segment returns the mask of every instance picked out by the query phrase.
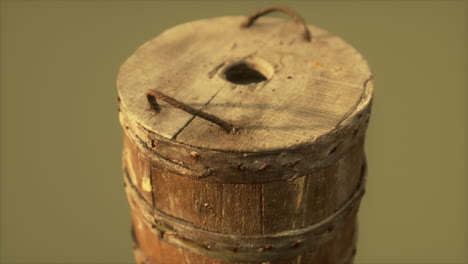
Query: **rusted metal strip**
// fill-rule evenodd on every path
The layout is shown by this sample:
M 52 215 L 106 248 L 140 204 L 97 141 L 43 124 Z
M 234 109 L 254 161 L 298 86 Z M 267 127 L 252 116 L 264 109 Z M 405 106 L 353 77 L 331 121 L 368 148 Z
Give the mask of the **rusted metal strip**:
M 369 114 L 367 109 L 359 115 L 359 122 L 351 127 L 333 143 L 324 139 L 317 140 L 317 146 L 283 150 L 279 152 L 239 153 L 223 152 L 216 150 L 203 149 L 177 143 L 152 134 L 137 123 L 131 123 L 124 114 L 120 112 L 120 121 L 126 129 L 125 133 L 145 158 L 151 161 L 154 167 L 163 168 L 169 172 L 192 179 L 210 182 L 251 184 L 264 183 L 294 179 L 311 173 L 334 163 L 363 140 Z M 214 163 L 217 167 L 211 167 Z
M 303 33 L 304 39 L 308 42 L 310 42 L 312 37 L 310 31 L 307 26 L 307 25 L 304 20 L 298 13 L 291 9 L 287 7 L 283 6 L 272 6 L 265 8 L 256 12 L 248 17 L 247 20 L 242 23 L 241 27 L 248 28 L 253 25 L 254 22 L 260 17 L 273 12 L 282 12 L 287 14 L 291 16 L 297 24 L 301 26 Z
M 167 214 L 155 208 L 146 201 L 132 182 L 127 170 L 125 168 L 125 181 L 126 191 L 132 208 L 137 210 L 144 219 L 139 219 L 150 227 L 155 236 L 167 243 L 201 254 L 230 261 L 256 261 L 261 262 L 292 258 L 318 248 L 324 243 L 332 239 L 342 231 L 346 217 L 357 212 L 361 198 L 364 193 L 366 169 L 364 170 L 359 186 L 351 197 L 337 210 L 331 215 L 316 224 L 297 229 L 287 230 L 273 234 L 263 235 L 245 235 L 229 234 L 206 230 L 195 226 L 191 223 Z

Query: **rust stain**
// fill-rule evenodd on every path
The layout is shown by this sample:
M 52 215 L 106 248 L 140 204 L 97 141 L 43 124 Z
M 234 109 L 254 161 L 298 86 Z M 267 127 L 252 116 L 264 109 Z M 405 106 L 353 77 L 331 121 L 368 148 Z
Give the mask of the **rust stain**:
M 300 161 L 301 160 L 298 160 L 294 161 L 288 164 L 289 169 L 290 168 L 294 168 Z
M 195 160 L 199 160 L 198 159 L 200 156 L 200 154 L 194 151 L 193 151 L 191 152 L 190 153 L 190 157 Z
M 312 61 L 311 62 L 312 66 L 313 66 L 318 69 L 323 69 L 324 67 L 323 63 L 319 62 L 321 61 L 314 60 Z

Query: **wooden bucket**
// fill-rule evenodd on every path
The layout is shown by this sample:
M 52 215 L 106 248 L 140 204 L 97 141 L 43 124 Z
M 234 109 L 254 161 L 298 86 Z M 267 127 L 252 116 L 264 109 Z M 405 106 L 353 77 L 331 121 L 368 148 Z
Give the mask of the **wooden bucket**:
M 302 19 L 289 8 L 271 6 L 248 17 L 219 17 L 191 22 L 171 28 L 143 45 L 132 54 L 121 67 L 117 83 L 120 106 L 120 120 L 125 132 L 123 156 L 125 186 L 132 213 L 135 257 L 138 263 L 198 264 L 205 263 L 352 263 L 356 244 L 356 214 L 364 191 L 366 168 L 363 147 L 372 98 L 372 76 L 366 61 L 358 52 L 340 38 L 314 26 L 304 24 Z M 273 11 L 282 11 L 291 15 L 295 21 L 264 17 L 258 17 Z

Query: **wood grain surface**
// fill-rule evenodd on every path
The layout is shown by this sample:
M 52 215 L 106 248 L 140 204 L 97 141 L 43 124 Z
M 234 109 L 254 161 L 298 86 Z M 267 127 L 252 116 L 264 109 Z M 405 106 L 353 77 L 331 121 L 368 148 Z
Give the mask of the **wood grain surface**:
M 130 56 L 120 69 L 117 84 L 122 104 L 130 118 L 146 129 L 166 138 L 185 144 L 204 148 L 237 151 L 261 151 L 274 150 L 313 142 L 342 124 L 348 116 L 358 111 L 369 103 L 371 74 L 366 62 L 358 52 L 340 38 L 314 26 L 309 26 L 313 36 L 311 42 L 304 41 L 296 23 L 275 18 L 262 18 L 251 28 L 246 29 L 239 27 L 245 17 L 222 17 L 191 22 L 171 28 L 143 45 Z M 148 88 L 158 90 L 193 107 L 218 116 L 243 128 L 243 133 L 235 134 L 224 133 L 215 125 L 161 102 L 162 111 L 156 114 L 148 109 L 145 92 Z M 242 61 L 249 62 L 270 77 L 267 81 L 248 85 L 238 85 L 225 80 L 225 71 L 231 65 Z
M 250 29 L 240 28 L 243 17 L 222 17 L 191 22 L 170 29 L 141 46 L 121 67 L 117 83 L 120 100 L 120 120 L 125 132 L 123 159 L 127 194 L 132 210 L 135 257 L 138 263 L 213 263 L 217 264 L 240 263 L 351 263 L 356 250 L 356 215 L 365 182 L 364 140 L 372 101 L 372 77 L 366 62 L 358 52 L 340 38 L 314 26 L 308 26 L 312 34 L 312 42 L 304 41 L 299 27 L 292 22 L 274 18 L 260 18 Z M 145 92 L 148 88 L 160 91 L 194 108 L 216 116 L 241 128 L 235 133 L 227 133 L 215 124 L 185 112 L 159 100 L 160 112 L 151 111 Z M 228 76 L 231 68 L 241 63 L 261 74 L 266 80 L 245 84 L 233 83 Z

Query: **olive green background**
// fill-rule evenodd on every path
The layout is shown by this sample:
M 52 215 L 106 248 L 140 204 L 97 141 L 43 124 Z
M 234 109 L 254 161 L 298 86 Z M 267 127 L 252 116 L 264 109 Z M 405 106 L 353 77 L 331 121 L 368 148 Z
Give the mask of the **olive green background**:
M 1 1 L 1 240 L 0 263 L 132 263 L 129 209 L 123 192 L 121 166 L 122 132 L 118 122 L 115 81 L 119 65 L 139 46 L 165 29 L 187 21 L 223 15 L 244 15 L 271 4 L 287 5 L 300 12 L 307 21 L 341 36 L 359 50 L 368 59 L 375 76 L 375 100 L 366 146 L 370 168 L 367 191 L 360 212 L 360 228 L 357 264 L 386 263 L 468 263 L 467 168 L 467 1 L 455 1 L 53 1 Z

